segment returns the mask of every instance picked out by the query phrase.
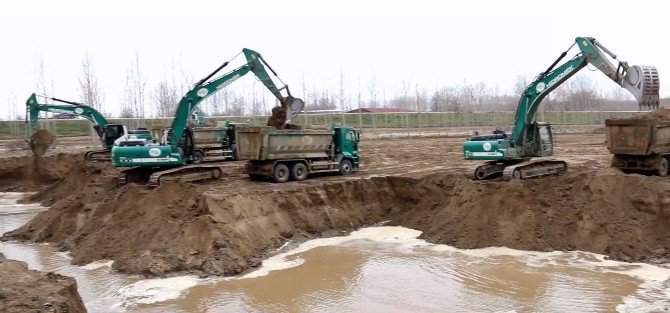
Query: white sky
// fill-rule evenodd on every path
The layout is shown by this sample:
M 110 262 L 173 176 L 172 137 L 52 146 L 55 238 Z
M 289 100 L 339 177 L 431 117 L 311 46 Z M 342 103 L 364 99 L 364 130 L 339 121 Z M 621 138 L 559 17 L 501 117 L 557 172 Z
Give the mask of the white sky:
M 593 36 L 629 64 L 655 65 L 661 75 L 661 96 L 670 96 L 665 73 L 670 71 L 670 45 L 665 32 L 670 30 L 667 14 L 669 5 L 664 1 L 573 1 L 361 1 L 156 1 L 24 1 L 0 1 L 0 117 L 7 117 L 10 94 L 15 95 L 21 111 L 26 98 L 36 89 L 36 62 L 43 58 L 47 81 L 53 80 L 55 97 L 79 100 L 78 85 L 82 56 L 87 52 L 92 56 L 108 110 L 117 114 L 124 83 L 124 76 L 135 51 L 139 51 L 141 66 L 147 77 L 149 93 L 174 60 L 196 81 L 245 47 L 259 51 L 291 87 L 294 95 L 300 97 L 302 80 L 336 90 L 339 79 L 339 70 L 343 70 L 348 93 L 356 93 L 359 78 L 363 96 L 367 96 L 367 81 L 374 72 L 379 90 L 387 89 L 387 97 L 405 81 L 416 83 L 430 90 L 441 85 L 483 81 L 504 90 L 511 89 L 518 74 L 533 77 L 544 69 L 579 36 Z M 615 84 L 607 82 L 601 73 L 588 73 L 590 78 L 599 80 L 604 91 L 611 90 Z M 239 90 L 252 79 L 245 76 L 247 83 L 233 84 L 228 88 Z

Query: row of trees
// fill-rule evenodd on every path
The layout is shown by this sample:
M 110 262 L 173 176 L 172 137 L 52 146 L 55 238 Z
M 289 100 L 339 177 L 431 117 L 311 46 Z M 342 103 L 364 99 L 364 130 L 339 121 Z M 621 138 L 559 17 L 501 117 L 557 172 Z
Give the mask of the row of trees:
M 511 90 L 501 90 L 496 86 L 492 87 L 482 82 L 463 82 L 459 84 L 439 86 L 431 90 L 404 80 L 394 88 L 379 87 L 374 73 L 365 79 L 365 84 L 359 78 L 357 90 L 348 89 L 344 73 L 340 70 L 337 88 L 325 88 L 304 78 L 297 91 L 293 84 L 293 93 L 305 100 L 308 110 L 349 110 L 361 107 L 384 107 L 401 108 L 419 112 L 438 111 L 450 111 L 457 112 L 515 110 L 520 95 L 531 80 L 520 75 Z M 173 62 L 157 82 L 149 84 L 141 66 L 142 58 L 136 51 L 126 70 L 123 93 L 119 98 L 121 117 L 171 117 L 180 99 L 192 86 L 194 79 L 183 70 L 177 70 Z M 577 75 L 551 93 L 542 106 L 547 110 L 606 110 L 633 109 L 634 105 L 627 101 L 625 92 L 618 87 L 607 93 L 600 92 L 599 85 L 585 76 Z M 213 94 L 201 106 L 204 112 L 211 115 L 255 115 L 268 114 L 277 101 L 267 91 L 261 83 L 255 80 L 243 93 L 225 89 Z M 105 94 L 98 82 L 94 61 L 87 52 L 82 59 L 79 80 L 80 100 L 102 112 L 111 111 L 105 105 Z M 45 94 L 53 94 L 54 82 L 45 80 L 44 63 L 41 58 L 36 64 L 37 90 Z M 13 118 L 23 113 L 14 106 L 9 112 Z M 16 106 L 16 95 L 10 94 L 9 105 Z

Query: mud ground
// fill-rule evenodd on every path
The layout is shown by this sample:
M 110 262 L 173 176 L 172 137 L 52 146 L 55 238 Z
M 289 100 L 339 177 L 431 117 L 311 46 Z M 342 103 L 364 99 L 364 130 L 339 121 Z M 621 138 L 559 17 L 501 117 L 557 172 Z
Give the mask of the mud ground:
M 0 312 L 64 312 L 75 313 L 87 311 L 77 291 L 77 282 L 72 278 L 49 272 L 45 273 L 28 269 L 24 262 L 6 259 L 0 254 L 0 277 L 2 281 L 0 285 Z
M 44 162 L 56 169 L 41 182 L 50 184 L 29 199 L 51 207 L 17 230 L 4 235 L 3 239 L 54 243 L 64 250 L 69 250 L 75 264 L 84 264 L 103 259 L 114 260 L 113 268 L 121 272 L 157 276 L 188 272 L 203 275 L 233 275 L 259 265 L 260 261 L 286 242 L 331 235 L 382 222 L 421 230 L 428 241 L 466 248 L 497 246 L 543 251 L 575 249 L 605 254 L 618 260 L 663 263 L 670 262 L 670 180 L 658 177 L 623 173 L 609 167 L 610 159 L 602 130 L 587 133 L 556 135 L 556 157 L 568 161 L 569 169 L 566 176 L 535 180 L 502 182 L 476 182 L 467 177 L 479 163 L 462 159 L 462 138 L 433 137 L 429 138 L 363 139 L 360 145 L 362 169 L 351 176 L 319 175 L 305 181 L 280 184 L 252 181 L 242 174 L 243 161 L 223 163 L 224 176 L 221 180 L 198 184 L 171 182 L 152 190 L 139 183 L 116 187 L 117 170 L 108 164 L 83 163 L 83 149 L 70 143 L 72 153 L 49 152 Z M 17 174 L 5 180 L 5 188 L 27 189 L 24 176 Z M 11 164 L 28 164 L 29 158 L 14 158 Z M 18 173 L 8 167 L 4 172 Z

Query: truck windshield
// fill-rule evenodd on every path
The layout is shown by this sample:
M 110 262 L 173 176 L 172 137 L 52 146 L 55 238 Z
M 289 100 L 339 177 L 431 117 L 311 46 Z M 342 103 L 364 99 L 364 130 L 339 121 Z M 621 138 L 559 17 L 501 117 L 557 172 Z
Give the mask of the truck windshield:
M 353 142 L 353 141 L 357 141 L 356 140 L 354 133 L 355 132 L 350 131 L 346 133 L 346 139 Z

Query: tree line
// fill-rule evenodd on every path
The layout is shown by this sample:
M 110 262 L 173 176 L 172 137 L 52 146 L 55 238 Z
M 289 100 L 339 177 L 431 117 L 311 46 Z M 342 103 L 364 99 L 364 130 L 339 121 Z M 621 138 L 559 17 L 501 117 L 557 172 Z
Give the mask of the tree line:
M 515 111 L 520 95 L 532 80 L 523 76 L 518 76 L 511 90 L 502 90 L 496 86 L 491 86 L 483 82 L 464 82 L 430 88 L 408 81 L 402 81 L 394 87 L 378 86 L 374 72 L 364 80 L 355 91 L 347 87 L 345 73 L 340 70 L 336 88 L 317 85 L 303 78 L 300 86 L 292 85 L 293 94 L 304 99 L 307 110 L 340 110 L 345 111 L 361 108 L 398 108 L 418 112 Z M 142 57 L 136 50 L 126 69 L 122 94 L 118 97 L 120 105 L 120 118 L 172 117 L 180 99 L 192 86 L 195 79 L 182 69 L 177 69 L 173 61 L 157 82 L 149 82 L 141 67 Z M 552 92 L 543 102 L 543 109 L 549 111 L 616 110 L 631 110 L 637 107 L 617 85 L 605 93 L 597 83 L 585 76 L 576 75 Z M 200 105 L 205 114 L 221 116 L 261 115 L 268 114 L 278 101 L 255 79 L 243 93 L 225 88 L 211 96 Z M 106 99 L 104 89 L 99 85 L 94 60 L 87 52 L 82 58 L 78 84 L 80 101 L 108 115 L 109 110 L 105 106 Z M 53 95 L 54 81 L 45 79 L 45 62 L 41 59 L 36 62 L 36 86 L 39 93 Z M 21 117 L 25 112 L 17 106 L 16 94 L 11 92 L 8 99 L 10 117 Z

